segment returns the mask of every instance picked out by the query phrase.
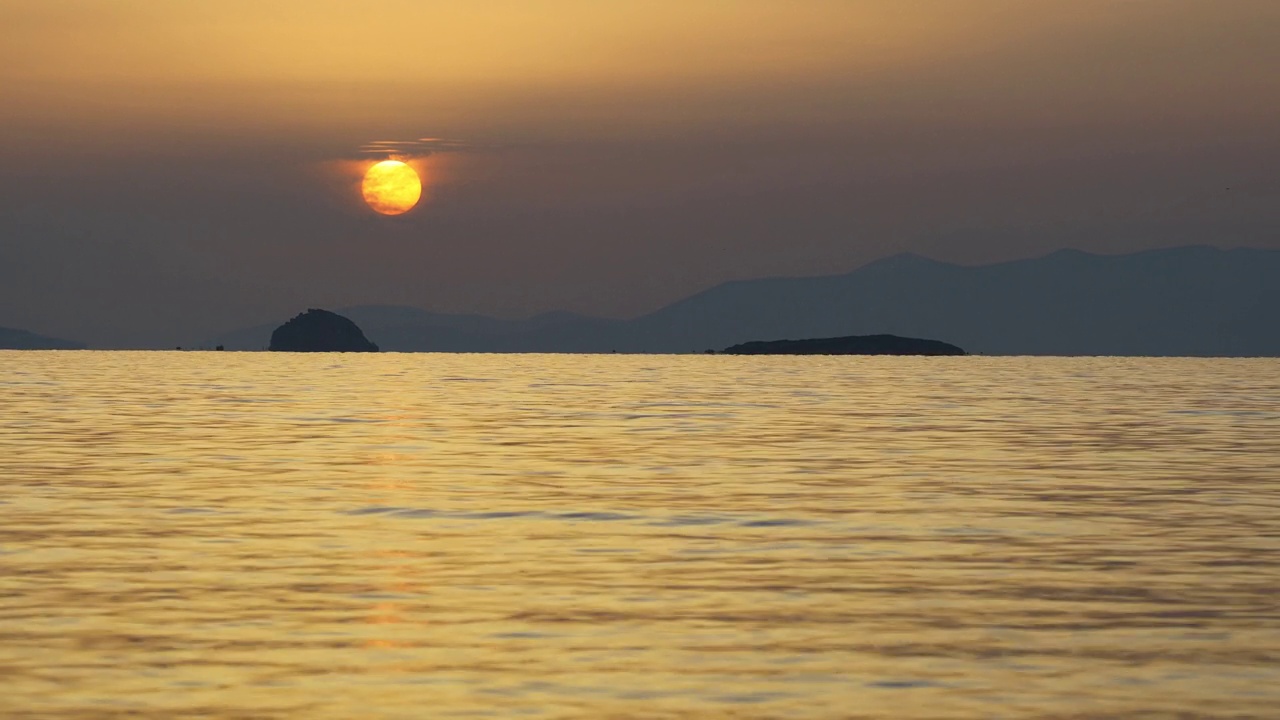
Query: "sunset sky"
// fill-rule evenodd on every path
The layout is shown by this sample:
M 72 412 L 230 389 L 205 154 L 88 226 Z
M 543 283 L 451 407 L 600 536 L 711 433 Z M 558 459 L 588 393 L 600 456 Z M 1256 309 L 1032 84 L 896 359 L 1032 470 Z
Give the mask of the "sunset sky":
M 0 0 L 0 324 L 110 346 L 168 346 L 196 341 L 236 327 L 283 320 L 304 308 L 384 303 L 516 317 L 557 309 L 618 317 L 640 314 L 727 279 L 843 272 L 878 257 L 907 250 L 966 264 L 1025 257 L 1069 246 L 1109 253 L 1188 243 L 1280 248 L 1280 2 L 1273 0 L 710 0 L 479 2 L 288 0 Z M 360 175 L 391 146 L 423 174 L 423 199 L 411 212 L 378 216 L 361 200 Z

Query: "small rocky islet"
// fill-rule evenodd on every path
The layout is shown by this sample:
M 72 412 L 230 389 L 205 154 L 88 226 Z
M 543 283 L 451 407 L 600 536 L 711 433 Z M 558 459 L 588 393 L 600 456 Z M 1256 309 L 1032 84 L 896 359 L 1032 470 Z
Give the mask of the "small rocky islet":
M 962 356 L 967 354 L 962 348 L 937 340 L 902 337 L 889 334 L 877 335 L 851 336 L 795 340 L 756 341 L 739 344 L 725 349 L 721 354 L 738 355 L 901 355 L 924 356 Z
M 275 329 L 271 336 L 269 351 L 290 352 L 378 352 L 378 346 L 366 338 L 361 329 L 350 319 L 332 312 L 313 308 L 296 316 Z

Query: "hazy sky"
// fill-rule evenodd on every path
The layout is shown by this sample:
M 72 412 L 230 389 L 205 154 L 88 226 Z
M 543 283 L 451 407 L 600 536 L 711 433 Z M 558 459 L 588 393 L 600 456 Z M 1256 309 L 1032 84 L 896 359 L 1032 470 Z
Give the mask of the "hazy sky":
M 476 2 L 288 0 L 0 0 L 0 324 L 110 346 L 187 344 L 242 325 L 281 321 L 304 308 L 383 302 L 516 317 L 558 308 L 611 316 L 634 316 L 730 278 L 841 272 L 904 249 L 963 263 L 1025 257 L 1067 246 L 1110 252 L 1193 243 L 1280 248 L 1280 2 L 1273 0 L 523 0 Z M 371 141 L 444 138 L 419 145 L 427 187 L 423 204 L 402 217 L 379 217 L 361 203 L 358 186 Z

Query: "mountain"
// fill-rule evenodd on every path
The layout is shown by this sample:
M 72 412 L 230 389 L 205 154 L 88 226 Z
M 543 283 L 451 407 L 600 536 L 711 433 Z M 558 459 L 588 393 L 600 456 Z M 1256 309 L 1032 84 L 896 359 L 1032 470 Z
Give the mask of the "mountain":
M 882 259 L 842 275 L 800 278 L 772 278 L 724 283 L 649 314 L 624 322 L 557 312 L 515 322 L 472 315 L 443 315 L 399 306 L 365 306 L 338 310 L 359 324 L 384 351 L 529 352 L 700 352 L 750 341 L 885 334 L 943 339 L 976 354 L 1188 356 L 1280 356 L 1280 250 L 1224 249 L 1197 246 L 1155 250 L 1126 255 L 1100 255 L 1067 249 L 1038 258 L 979 266 L 960 266 L 909 254 Z M 245 337 L 258 344 L 243 349 L 264 349 L 272 325 L 224 335 L 208 343 L 242 349 L 230 340 Z
M 22 330 L 0 327 L 0 349 L 33 350 L 73 350 L 84 349 L 85 345 L 71 341 L 42 336 Z
M 671 347 L 723 346 L 749 339 L 834 336 L 884 333 L 943 339 L 974 353 L 1052 355 L 1188 355 L 1197 356 L 1280 355 L 1280 251 L 1185 247 L 1114 256 L 1064 250 L 1040 258 L 973 267 L 960 266 L 911 255 L 893 256 L 840 276 L 757 280 L 724 284 L 636 320 L 636 335 L 652 343 L 661 338 Z
M 594 318 L 566 312 L 553 312 L 522 320 L 505 320 L 470 314 L 439 314 L 407 306 L 363 305 L 336 309 L 337 313 L 352 320 L 362 329 L 367 337 L 384 351 L 401 352 L 608 352 L 599 342 L 597 330 L 625 325 L 624 321 Z M 225 333 L 199 344 L 206 347 L 222 345 L 228 350 L 262 350 L 268 347 L 275 324 L 264 324 Z

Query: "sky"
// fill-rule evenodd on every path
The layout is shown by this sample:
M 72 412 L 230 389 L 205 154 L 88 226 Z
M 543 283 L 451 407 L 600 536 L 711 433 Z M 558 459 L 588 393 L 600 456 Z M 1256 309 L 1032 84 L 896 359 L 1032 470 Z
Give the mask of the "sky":
M 839 273 L 906 250 L 967 265 L 1034 256 L 1064 247 L 1111 253 L 1189 244 L 1280 248 L 1280 3 L 1273 0 L 500 0 L 482 2 L 282 0 L 0 0 L 0 324 L 109 347 L 164 347 L 191 343 L 243 326 L 282 321 L 305 308 L 387 303 L 517 318 L 559 309 L 612 317 L 636 316 L 728 279 Z M 360 199 L 360 176 L 391 143 L 424 177 L 423 201 L 404 216 L 380 217 Z

